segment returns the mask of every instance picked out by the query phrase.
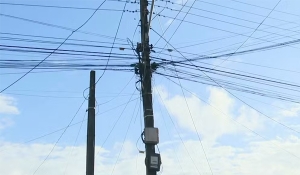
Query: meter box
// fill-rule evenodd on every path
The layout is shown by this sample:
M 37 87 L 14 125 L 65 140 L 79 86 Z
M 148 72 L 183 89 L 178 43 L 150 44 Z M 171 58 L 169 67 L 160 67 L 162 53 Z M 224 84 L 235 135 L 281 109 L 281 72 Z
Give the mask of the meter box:
M 159 132 L 158 128 L 148 127 L 147 126 L 144 130 L 144 142 L 147 144 L 158 144 L 159 142 Z
M 159 154 L 153 153 L 155 154 L 152 154 L 146 157 L 146 166 L 150 169 L 148 170 L 155 171 L 160 171 L 161 161 L 161 159 L 160 154 Z

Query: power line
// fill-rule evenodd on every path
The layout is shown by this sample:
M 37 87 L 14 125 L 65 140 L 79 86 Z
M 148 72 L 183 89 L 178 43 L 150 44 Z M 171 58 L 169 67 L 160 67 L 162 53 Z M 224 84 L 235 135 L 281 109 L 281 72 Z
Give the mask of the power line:
M 249 36 L 234 52 L 235 53 L 247 42 L 258 29 L 265 21 L 271 14 L 276 8 L 279 4 L 281 1 L 282 0 L 279 0 L 275 6 L 273 8 L 268 14 L 262 21 Z M 231 56 L 230 54 L 226 59 L 219 64 L 220 65 L 230 58 Z M 217 67 L 216 65 L 215 67 Z
M 13 18 L 14 19 L 28 22 L 37 24 L 42 25 L 49 27 L 57 28 L 59 29 L 71 31 L 75 31 L 78 33 L 80 33 L 88 35 L 100 37 L 109 39 L 113 39 L 115 37 L 100 34 L 91 32 L 89 32 L 81 30 L 78 29 L 78 30 L 71 28 L 54 24 L 52 24 L 35 20 L 30 19 L 16 16 L 0 13 L 0 16 L 4 16 L 9 18 Z M 117 38 L 118 40 L 122 41 L 126 41 L 125 39 Z
M 244 4 L 250 6 L 261 8 L 261 9 L 272 10 L 272 9 L 265 7 L 263 7 L 261 6 L 248 3 L 239 1 L 237 0 L 229 0 L 237 3 L 239 3 Z M 299 17 L 300 15 L 287 12 L 277 10 L 273 10 L 277 12 L 286 14 Z
M 162 97 L 161 96 L 160 92 L 156 90 L 156 91 L 158 94 L 164 107 L 165 107 L 168 114 L 168 116 L 172 123 L 179 137 L 181 142 L 183 145 L 185 149 L 188 154 L 188 155 L 197 171 L 199 175 L 201 175 L 201 174 L 198 168 L 195 163 L 195 162 L 192 157 L 185 144 L 179 132 L 177 127 L 176 127 L 175 123 L 172 118 L 166 106 L 165 102 L 164 102 Z
M 86 24 L 88 23 L 90 19 L 94 16 L 97 11 L 96 9 L 89 18 L 81 25 L 76 29 L 72 31 L 66 39 L 52 52 L 47 56 L 31 69 L 26 73 L 12 83 L 3 89 L 2 89 L 0 93 L 4 92 L 6 90 L 12 86 L 23 78 L 37 67 L 53 54 L 53 53 L 63 45 L 74 33 L 80 29 Z M 97 10 L 98 9 L 100 9 L 100 7 L 107 1 L 105 0 L 98 6 Z
M 257 132 L 248 127 L 237 120 L 231 117 L 230 117 L 227 115 L 222 111 L 217 108 L 208 102 L 204 100 L 198 96 L 194 93 L 183 87 L 184 90 L 188 92 L 193 96 L 197 98 L 201 101 L 207 104 L 212 107 L 226 117 L 233 121 L 237 124 L 241 125 L 242 126 L 246 129 L 253 133 L 257 136 L 267 141 L 270 139 L 267 137 L 265 137 L 261 135 Z M 280 146 L 276 144 L 273 143 L 276 147 L 281 149 L 282 150 L 295 157 L 296 158 L 300 159 L 300 157 L 299 157 L 291 152 L 286 150 Z M 180 88 L 181 86 L 179 84 L 167 77 L 164 77 L 173 83 L 179 86 Z
M 244 101 L 225 88 L 220 84 L 200 69 L 198 70 L 200 71 L 206 76 L 210 79 L 220 87 L 240 101 L 252 109 L 264 116 L 276 123 L 286 128 L 287 129 L 288 129 L 297 133 L 300 133 L 300 132 L 280 122 L 275 119 L 268 116 L 260 111 L 256 109 L 252 106 Z M 192 64 L 194 64 L 189 60 L 172 45 L 169 42 L 168 44 L 181 55 Z M 152 29 L 157 35 L 162 36 L 158 33 L 153 29 Z M 167 41 L 163 36 L 162 39 L 164 39 L 167 43 Z
M 103 11 L 114 11 L 119 12 L 124 10 L 116 9 L 101 9 L 86 7 L 63 6 L 57 5 L 46 5 L 36 4 L 14 3 L 4 2 L 0 2 L 0 5 L 12 6 L 16 6 L 31 7 L 49 8 L 64 9 L 82 10 Z
M 107 69 L 108 63 L 109 63 L 111 54 L 116 40 L 120 27 L 123 17 L 125 11 L 123 11 L 120 18 L 118 25 L 117 30 L 114 37 L 112 46 L 110 52 L 109 56 L 107 60 L 106 67 Z M 96 85 L 99 81 L 104 75 L 106 71 L 105 69 L 97 80 L 96 83 Z M 127 3 L 126 1 L 123 8 L 123 10 L 125 10 Z
M 39 165 L 34 172 L 33 175 L 36 174 L 36 173 L 39 169 L 45 162 L 49 157 L 54 150 L 54 149 L 62 137 L 65 133 L 68 128 L 69 128 L 72 123 L 74 119 L 77 115 L 79 111 L 83 105 L 85 101 L 85 99 L 84 99 L 80 106 L 73 117 L 72 118 L 67 126 L 63 131 L 60 136 L 55 143 L 50 151 L 44 159 L 40 165 L 39 163 Z
M 135 112 L 135 111 L 137 107 L 138 101 L 137 101 L 134 108 L 133 113 L 129 122 L 129 124 L 125 133 L 125 136 L 123 140 L 122 145 L 117 158 L 115 162 L 112 170 L 111 175 L 113 174 L 118 161 L 123 150 L 124 145 L 127 137 L 128 133 L 129 130 L 133 119 L 135 115 L 134 116 Z M 137 109 L 137 113 L 138 115 L 138 111 Z

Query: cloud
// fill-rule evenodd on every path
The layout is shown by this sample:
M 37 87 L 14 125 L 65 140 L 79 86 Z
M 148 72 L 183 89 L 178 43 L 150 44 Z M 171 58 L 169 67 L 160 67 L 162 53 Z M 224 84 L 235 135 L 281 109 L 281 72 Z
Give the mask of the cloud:
M 195 132 L 195 125 L 200 135 L 207 139 L 214 141 L 222 136 L 226 134 L 238 134 L 241 129 L 240 127 L 237 127 L 235 122 L 242 123 L 245 126 L 254 130 L 263 128 L 263 121 L 261 116 L 255 111 L 244 106 L 236 106 L 234 99 L 231 98 L 226 91 L 218 88 L 208 88 L 209 93 L 209 97 L 206 101 L 209 103 L 205 103 L 199 100 L 199 98 L 194 95 L 189 95 L 186 93 L 186 98 L 179 95 L 171 96 L 164 87 L 160 86 L 155 88 L 155 92 L 159 93 L 162 97 L 161 104 L 166 106 L 167 110 L 175 117 L 178 122 L 180 127 L 187 129 L 187 130 Z
M 12 125 L 13 123 L 13 122 L 10 118 L 6 117 L 2 117 L 4 118 L 0 118 L 0 130 L 4 129 Z
M 4 95 L 0 95 L 0 114 L 3 114 L 1 115 L 0 116 L 0 130 L 2 130 L 12 125 L 13 124 L 13 120 L 9 117 L 3 115 L 16 115 L 20 113 L 17 107 L 16 106 L 16 100 L 12 97 L 11 97 Z
M 299 116 L 300 112 L 300 106 L 299 104 L 295 104 L 297 105 L 294 105 L 287 110 L 285 109 L 280 111 L 280 114 L 285 117 L 295 117 Z
M 296 136 L 290 136 L 284 139 L 252 142 L 246 148 L 237 148 L 230 146 L 222 146 L 204 147 L 207 156 L 214 174 L 231 175 L 251 174 L 264 175 L 281 175 L 285 174 L 292 175 L 298 175 L 300 171 L 299 160 L 300 154 L 299 150 L 300 146 L 300 138 Z M 180 143 L 176 144 L 172 143 L 166 144 L 160 148 L 161 152 L 163 167 L 163 174 L 174 175 L 198 175 L 197 168 L 202 175 L 210 174 L 210 170 L 198 141 L 194 140 L 183 140 L 184 145 Z M 18 144 L 5 142 L 0 144 L 0 174 L 11 175 L 32 174 L 44 159 L 52 148 L 54 144 Z M 115 167 L 113 175 L 134 174 L 145 174 L 144 154 L 138 154 L 133 143 L 127 140 L 119 160 L 115 165 L 115 162 L 120 150 L 120 143 L 116 143 L 113 148 L 109 150 L 96 146 L 97 153 L 95 166 L 96 174 L 110 174 Z M 85 173 L 85 155 L 86 153 L 85 146 L 77 146 L 73 148 L 70 146 L 57 146 L 53 151 L 50 157 L 41 167 L 35 175 L 42 175 L 65 174 L 80 175 Z M 204 146 L 208 143 L 204 141 Z
M 13 114 L 15 115 L 20 113 L 17 107 L 16 106 L 16 100 L 12 97 L 7 96 L 3 95 L 0 95 L 0 114 Z

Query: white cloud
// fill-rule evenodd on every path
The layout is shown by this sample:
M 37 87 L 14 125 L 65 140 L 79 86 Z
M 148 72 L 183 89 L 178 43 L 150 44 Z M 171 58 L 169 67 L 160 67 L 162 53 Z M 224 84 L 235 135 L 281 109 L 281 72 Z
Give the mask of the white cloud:
M 4 95 L 0 95 L 0 114 L 3 114 L 1 115 L 0 116 L 0 130 L 4 129 L 12 125 L 13 124 L 13 120 L 9 117 L 3 115 L 16 115 L 20 113 L 17 107 L 16 106 L 16 100 L 14 98 Z
M 288 109 L 281 110 L 280 113 L 282 116 L 287 117 L 296 117 L 300 115 L 300 106 L 299 104 L 295 104 L 297 105 L 294 105 Z
M 6 117 L 2 117 L 1 119 L 0 117 L 0 130 L 4 129 L 12 125 L 13 123 L 13 122 L 10 118 Z
M 214 141 L 225 134 L 234 134 L 240 132 L 241 128 L 236 126 L 236 124 L 231 120 L 234 120 L 253 130 L 263 128 L 263 121 L 261 116 L 256 112 L 244 106 L 235 107 L 235 101 L 224 90 L 217 88 L 208 88 L 209 93 L 208 104 L 201 101 L 195 96 L 190 96 L 186 92 L 186 99 L 182 96 L 176 95 L 172 97 L 168 93 L 163 87 L 156 87 L 155 90 L 160 93 L 163 99 L 162 104 L 166 105 L 167 110 L 176 118 L 180 126 L 191 131 L 195 131 L 194 123 L 200 135 L 207 139 Z M 234 111 L 239 111 L 236 115 Z
M 222 146 L 204 147 L 214 174 L 229 175 L 253 174 L 262 175 L 281 175 L 285 174 L 292 175 L 298 175 L 300 171 L 299 158 L 292 155 L 290 153 L 300 157 L 300 138 L 296 136 L 291 136 L 282 140 L 258 141 L 254 142 L 243 148 L 237 148 L 230 146 Z M 163 174 L 172 175 L 194 175 L 198 174 L 195 166 L 197 167 L 201 174 L 210 174 L 210 170 L 198 141 L 194 140 L 184 140 L 185 145 L 172 143 L 166 144 L 160 148 L 163 165 Z M 52 148 L 53 144 L 22 144 L 2 143 L 0 147 L 0 174 L 13 175 L 32 174 Z M 57 146 L 54 150 L 49 158 L 37 172 L 36 175 L 43 175 L 64 174 L 67 164 L 68 166 L 66 173 L 68 175 L 80 175 L 85 174 L 85 155 L 86 151 L 84 146 L 75 146 L 71 155 L 72 147 L 65 147 Z M 114 175 L 135 174 L 145 174 L 144 155 L 142 154 L 138 155 L 133 142 L 126 142 L 119 160 L 115 166 Z M 99 153 L 96 157 L 96 174 L 111 174 L 116 158 L 119 153 L 120 143 L 117 143 L 112 150 L 106 150 L 97 146 L 96 148 Z M 189 149 L 190 157 L 188 154 L 185 148 Z M 208 144 L 204 140 L 204 146 Z M 189 158 L 192 157 L 193 161 Z
M 0 95 L 0 114 L 18 114 L 20 113 L 17 107 L 16 106 L 16 100 L 12 97 L 7 96 L 3 95 Z

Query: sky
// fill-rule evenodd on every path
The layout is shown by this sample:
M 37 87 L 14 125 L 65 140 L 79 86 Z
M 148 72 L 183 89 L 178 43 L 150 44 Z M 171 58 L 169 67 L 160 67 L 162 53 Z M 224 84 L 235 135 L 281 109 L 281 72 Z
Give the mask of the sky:
M 299 42 L 292 44 L 261 51 L 250 50 L 296 40 L 300 37 L 300 25 L 299 0 L 247 0 L 243 1 L 227 0 L 168 1 L 155 1 L 154 17 L 151 23 L 150 42 L 154 47 L 151 56 L 169 60 L 180 60 L 198 58 L 202 56 L 214 56 L 242 51 L 252 51 L 241 54 L 187 62 L 186 67 L 159 67 L 153 74 L 152 85 L 155 126 L 159 128 L 160 142 L 155 152 L 160 152 L 162 159 L 162 168 L 158 174 L 175 175 L 195 175 L 199 174 L 230 175 L 280 175 L 284 174 L 298 175 L 300 171 L 300 120 L 299 89 L 300 85 Z M 0 174 L 11 175 L 51 175 L 56 174 L 69 175 L 78 175 L 85 174 L 87 109 L 87 102 L 84 97 L 88 96 L 89 70 L 45 70 L 38 67 L 15 84 L 0 94 Z M 132 71 L 96 70 L 97 79 L 103 74 L 96 86 L 96 141 L 95 174 L 145 174 L 144 154 L 138 152 L 145 149 L 140 137 L 143 127 L 142 105 L 140 99 L 139 77 Z M 20 52 L 4 50 L 4 46 L 40 47 L 54 49 L 66 38 L 92 15 L 94 11 L 103 1 L 93 0 L 21 0 L 0 0 L 0 59 L 1 63 L 0 76 L 0 90 L 4 89 L 30 69 L 3 66 L 4 60 L 43 60 L 48 53 Z M 134 44 L 140 42 L 139 15 L 139 5 L 133 1 L 106 1 L 89 21 L 78 31 L 73 34 L 60 49 L 125 54 L 133 54 L 132 50 L 119 48 L 129 44 L 128 39 Z M 53 54 L 46 60 L 53 65 L 75 64 L 79 63 L 103 65 L 107 64 L 107 57 L 91 60 L 97 57 Z M 107 65 L 121 64 L 128 66 L 138 62 L 137 58 L 122 60 L 112 56 Z M 187 77 L 186 71 L 199 76 L 193 78 L 199 83 L 177 78 L 180 76 Z M 200 69 L 193 69 L 188 64 L 205 67 Z M 55 8 L 52 6 L 77 7 L 72 9 L 68 8 Z M 218 74 L 212 73 L 214 69 L 223 70 Z M 249 76 L 236 78 L 238 74 L 246 74 Z M 250 76 L 261 77 L 255 82 Z M 108 47 L 89 47 L 103 44 Z M 235 86 L 256 92 L 240 90 Z M 273 79 L 267 82 L 261 79 Z M 227 80 L 235 84 L 226 84 Z M 115 47 L 110 51 L 113 42 Z M 40 40 L 52 42 L 36 42 Z M 173 75 L 168 77 L 162 74 Z

